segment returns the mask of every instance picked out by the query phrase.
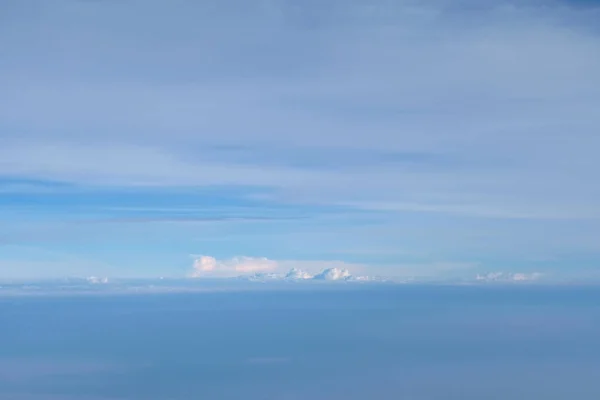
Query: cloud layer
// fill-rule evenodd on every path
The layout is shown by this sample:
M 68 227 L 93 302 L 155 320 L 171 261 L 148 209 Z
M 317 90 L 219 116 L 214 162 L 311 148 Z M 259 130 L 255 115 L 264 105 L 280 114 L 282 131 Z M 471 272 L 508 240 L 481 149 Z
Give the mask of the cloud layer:
M 49 264 L 25 252 L 0 259 L 0 275 L 88 275 L 186 274 L 189 249 L 201 248 L 224 259 L 202 258 L 195 263 L 194 276 L 230 276 L 259 273 L 284 273 L 298 267 L 314 277 L 327 268 L 349 269 L 352 274 L 371 275 L 360 268 L 397 268 L 388 275 L 440 276 L 448 273 L 444 266 L 484 265 L 488 271 L 512 264 L 523 270 L 557 270 L 590 277 L 600 261 L 600 187 L 597 183 L 600 110 L 600 8 L 592 3 L 556 0 L 492 1 L 401 0 L 293 1 L 208 0 L 198 1 L 65 1 L 37 4 L 35 13 L 22 1 L 3 8 L 0 18 L 0 88 L 0 243 L 25 244 L 75 255 Z M 90 260 L 91 270 L 109 264 L 112 273 L 89 271 L 80 260 Z M 263 254 L 269 258 L 230 258 L 237 254 Z M 311 260 L 345 260 L 335 263 L 296 261 Z
M 276 280 L 305 281 L 381 281 L 386 280 L 400 282 L 418 282 L 453 281 L 462 276 L 461 281 L 471 281 L 464 273 L 478 267 L 474 265 L 400 265 L 381 268 L 357 264 L 351 264 L 338 261 L 313 261 L 291 260 L 276 261 L 263 257 L 254 257 L 240 256 L 229 259 L 219 260 L 211 256 L 200 255 L 195 257 L 193 270 L 189 276 L 193 278 L 224 278 L 245 277 L 255 281 Z M 545 275 L 539 272 L 526 273 L 522 272 L 481 272 L 476 274 L 472 281 L 476 282 L 512 283 L 540 281 Z
M 452 280 L 460 276 L 465 276 L 466 271 L 472 271 L 478 265 L 465 263 L 433 263 L 411 264 L 398 264 L 383 266 L 362 264 L 328 260 L 276 260 L 260 257 L 239 256 L 228 259 L 217 259 L 211 256 L 203 255 L 195 255 L 192 271 L 188 276 L 195 278 L 248 278 L 255 281 L 276 280 L 301 281 L 340 281 L 367 282 L 371 281 L 418 282 L 430 282 L 438 280 Z M 516 274 L 515 281 L 520 277 Z
M 15 7 L 0 43 L 9 59 L 0 72 L 9 96 L 0 94 L 0 119 L 5 137 L 0 152 L 0 175 L 35 177 L 81 183 L 120 185 L 264 185 L 279 188 L 278 199 L 350 204 L 369 210 L 436 212 L 492 217 L 541 218 L 600 218 L 596 197 L 600 194 L 593 184 L 596 156 L 599 94 L 600 40 L 586 24 L 593 10 L 569 7 L 564 3 L 488 3 L 475 9 L 467 3 L 384 1 L 294 5 L 284 0 L 247 5 L 244 19 L 234 11 L 187 2 L 174 9 L 157 2 L 64 2 L 25 19 L 26 10 Z M 144 40 L 144 32 L 168 17 L 161 41 Z M 54 42 L 67 46 L 57 53 Z M 103 69 L 91 60 L 102 60 Z M 133 19 L 137 29 L 128 29 Z
M 227 260 L 218 260 L 210 256 L 200 256 L 194 260 L 194 270 L 192 274 L 193 277 L 212 276 L 231 276 L 275 271 L 278 267 L 278 262 L 266 259 L 268 258 L 237 257 Z
M 538 272 L 528 273 L 516 273 L 494 272 L 490 272 L 485 274 L 477 274 L 476 281 L 481 282 L 497 282 L 501 283 L 512 282 L 528 282 L 537 281 L 543 278 L 544 274 Z
M 364 270 L 365 266 L 348 264 L 337 261 L 295 261 L 291 260 L 279 261 L 272 260 L 262 257 L 253 257 L 241 256 L 223 260 L 218 260 L 211 256 L 201 255 L 195 257 L 193 268 L 190 276 L 194 278 L 204 278 L 248 277 L 299 280 L 310 280 L 310 279 L 331 281 L 348 279 L 352 277 L 348 268 L 341 268 L 340 266 Z

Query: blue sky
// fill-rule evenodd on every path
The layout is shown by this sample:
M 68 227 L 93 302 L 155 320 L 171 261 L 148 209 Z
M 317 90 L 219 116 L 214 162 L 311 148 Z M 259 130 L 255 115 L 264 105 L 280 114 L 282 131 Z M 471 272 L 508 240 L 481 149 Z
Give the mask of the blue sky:
M 199 254 L 214 257 L 220 267 L 266 259 L 278 269 L 344 267 L 358 274 L 431 279 L 470 277 L 491 272 L 538 273 L 551 280 L 600 279 L 600 186 L 598 182 L 600 135 L 600 58 L 599 3 L 594 1 L 302 1 L 271 0 L 257 1 L 64 1 L 44 2 L 10 1 L 1 4 L 0 21 L 0 202 L 0 279 L 98 275 L 116 277 L 187 276 Z

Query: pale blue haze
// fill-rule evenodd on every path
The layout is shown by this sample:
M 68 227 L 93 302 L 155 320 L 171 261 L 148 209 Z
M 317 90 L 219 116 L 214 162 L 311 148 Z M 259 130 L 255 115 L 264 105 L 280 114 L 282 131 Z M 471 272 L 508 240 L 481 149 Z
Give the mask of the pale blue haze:
M 600 343 L 600 294 L 596 288 L 520 287 L 394 286 L 346 289 L 278 290 L 158 295 L 31 297 L 0 297 L 0 398 L 15 400 L 179 400 L 203 399 L 294 400 L 388 399 L 437 400 L 455 399 L 526 400 L 592 400 L 600 398 Z

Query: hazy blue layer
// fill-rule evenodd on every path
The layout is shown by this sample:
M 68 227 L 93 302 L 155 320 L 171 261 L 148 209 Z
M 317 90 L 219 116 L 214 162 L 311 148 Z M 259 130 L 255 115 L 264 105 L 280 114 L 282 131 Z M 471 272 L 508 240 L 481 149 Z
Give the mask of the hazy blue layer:
M 600 291 L 594 288 L 502 287 L 421 287 L 404 286 L 345 290 L 172 294 L 128 296 L 32 297 L 0 298 L 0 399 L 183 399 L 491 399 L 600 399 Z

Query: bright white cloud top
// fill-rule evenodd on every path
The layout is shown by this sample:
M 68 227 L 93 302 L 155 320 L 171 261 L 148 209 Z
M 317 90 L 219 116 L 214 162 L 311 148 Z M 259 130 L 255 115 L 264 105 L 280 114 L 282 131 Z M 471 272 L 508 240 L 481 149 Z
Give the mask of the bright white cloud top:
M 294 261 L 290 260 L 280 261 L 270 260 L 266 258 L 242 257 L 236 257 L 226 260 L 218 260 L 212 256 L 200 255 L 194 261 L 193 270 L 189 277 L 198 278 L 217 278 L 248 277 L 260 279 L 299 280 L 318 280 L 329 281 L 366 280 L 370 278 L 362 276 L 354 277 L 347 268 L 342 268 L 342 266 L 359 270 L 365 270 L 365 266 L 357 265 L 351 265 L 338 261 L 331 262 L 323 261 Z

